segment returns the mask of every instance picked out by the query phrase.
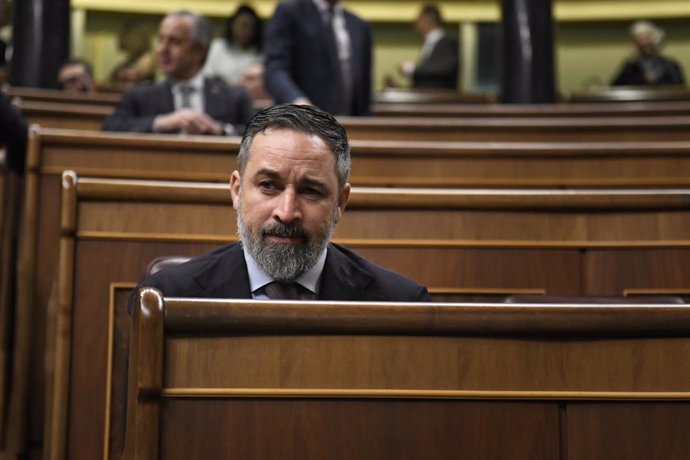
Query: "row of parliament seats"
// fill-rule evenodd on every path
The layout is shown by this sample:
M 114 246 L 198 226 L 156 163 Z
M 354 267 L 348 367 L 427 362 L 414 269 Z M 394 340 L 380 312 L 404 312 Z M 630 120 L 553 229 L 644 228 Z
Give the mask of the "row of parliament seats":
M 495 300 L 509 294 L 594 295 L 690 295 L 690 279 L 684 264 L 690 254 L 688 192 L 647 190 L 466 190 L 366 188 L 354 188 L 348 208 L 334 238 L 375 262 L 427 284 L 436 301 Z M 124 446 L 124 379 L 128 333 L 127 298 L 149 262 L 164 253 L 190 257 L 235 239 L 234 217 L 226 184 L 79 178 L 73 173 L 65 173 L 63 179 L 60 250 L 56 303 L 51 306 L 47 317 L 56 320 L 48 329 L 48 353 L 51 372 L 47 447 L 53 459 L 101 458 L 104 451 L 116 456 Z
M 61 173 L 71 168 L 79 174 L 98 177 L 226 182 L 234 166 L 240 139 L 151 136 L 45 129 L 34 127 L 31 132 L 26 179 L 19 270 L 19 295 L 18 299 L 15 368 L 24 364 L 31 369 L 12 373 L 15 380 L 31 382 L 31 386 L 19 385 L 20 390 L 33 393 L 30 402 L 35 437 L 42 433 L 43 381 L 43 360 L 29 357 L 41 357 L 45 348 L 45 314 L 56 271 Z M 478 187 L 594 187 L 605 188 L 638 187 L 684 187 L 689 180 L 682 172 L 689 168 L 690 144 L 684 142 L 599 143 L 517 143 L 407 142 L 402 144 L 392 141 L 353 141 L 353 170 L 352 181 L 355 186 Z M 497 290 L 488 285 L 477 293 L 501 295 L 512 293 L 511 289 Z M 233 219 L 229 216 L 226 229 L 218 238 L 233 234 L 231 228 Z M 437 299 L 452 299 L 456 292 L 445 293 L 436 291 Z M 523 293 L 542 293 L 544 286 L 536 286 Z M 417 214 L 414 210 L 408 218 L 414 220 Z
M 28 427 L 19 422 L 17 440 L 26 427 L 33 444 L 42 444 L 44 413 L 51 419 L 45 446 L 68 445 L 66 436 L 54 435 L 65 415 L 59 409 L 61 402 L 44 398 L 46 382 L 52 386 L 53 379 L 43 380 L 44 350 L 50 348 L 47 365 L 54 370 L 53 344 L 64 328 L 46 330 L 46 312 L 51 326 L 66 310 L 48 306 L 55 288 L 57 253 L 60 174 L 67 169 L 75 169 L 78 174 L 112 178 L 167 179 L 227 182 L 240 139 L 184 139 L 171 137 L 33 130 L 26 183 L 19 269 L 20 285 L 16 323 L 14 356 L 8 361 L 15 366 L 11 374 L 15 397 L 7 410 L 7 400 L 0 411 L 21 422 L 27 401 L 30 406 Z M 421 120 L 375 120 L 358 127 L 355 119 L 347 128 L 353 135 L 364 139 L 353 141 L 353 184 L 367 186 L 468 187 L 686 187 L 688 179 L 684 175 L 688 145 L 664 134 L 642 141 L 645 121 L 633 122 L 635 129 L 622 128 L 615 136 L 628 141 L 572 144 L 589 139 L 586 135 L 552 142 L 510 141 L 484 142 L 484 135 L 504 122 L 519 128 L 520 120 L 487 123 L 491 129 L 458 127 L 470 120 L 441 120 L 437 131 L 431 123 L 416 132 L 420 140 L 401 142 L 400 132 Z M 484 286 L 462 279 L 455 286 L 435 286 L 434 295 L 437 300 L 493 300 L 512 293 L 535 294 L 540 293 L 621 295 L 624 289 L 591 290 L 581 278 L 584 268 L 575 276 L 583 290 L 561 290 L 558 283 L 526 283 L 537 287 L 515 289 L 523 280 L 501 289 L 502 275 L 495 285 Z M 88 107 L 65 110 L 63 101 L 33 101 L 25 96 L 23 112 L 31 119 L 42 120 L 47 126 L 80 127 L 96 130 L 110 109 L 98 103 L 82 104 Z M 509 279 L 514 271 L 493 265 L 492 257 L 502 257 L 505 252 L 523 257 L 522 266 L 535 270 L 541 259 L 518 254 L 524 247 L 515 247 L 500 245 L 491 257 L 486 252 L 469 257 L 464 273 L 469 273 L 477 262 L 484 265 L 484 273 L 502 272 Z M 127 276 L 116 277 L 108 289 L 120 306 L 144 266 L 154 257 L 171 252 L 159 247 L 143 257 L 133 255 L 139 271 L 128 265 Z M 629 294 L 665 294 L 688 295 L 684 279 L 671 267 L 672 280 L 665 284 L 655 279 L 625 292 Z M 226 202 L 226 230 L 183 253 L 192 256 L 232 236 L 234 220 Z M 388 260 L 392 248 L 362 245 L 357 234 L 353 245 L 375 260 Z M 441 141 L 455 130 L 471 133 L 468 141 Z M 664 265 L 677 247 L 664 242 L 659 248 L 672 250 L 652 260 Z M 113 421 L 114 440 L 108 442 L 117 449 L 125 439 Z M 586 251 L 574 249 L 576 264 L 586 265 Z M 94 458 L 68 450 L 51 448 L 52 452 L 72 452 L 67 458 Z M 417 220 L 420 210 L 414 209 L 406 214 L 404 222 Z M 448 248 L 442 240 L 435 254 L 445 256 Z M 629 260 L 614 264 L 613 270 L 637 260 L 633 254 Z M 417 265 L 414 254 L 398 271 L 406 271 L 404 265 Z M 376 220 L 366 219 L 352 228 L 365 229 L 364 223 Z M 606 121 L 609 126 L 622 125 L 622 120 Z M 682 117 L 671 117 L 678 122 L 673 129 L 684 124 Z M 173 234 L 171 248 L 179 247 Z M 663 218 L 657 230 L 667 228 Z M 634 137 L 617 136 L 632 131 Z M 469 255 L 476 248 L 465 246 Z M 606 266 L 600 275 L 606 280 Z M 535 277 L 523 270 L 527 279 Z M 640 279 L 645 279 L 646 273 L 638 273 Z M 88 238 L 76 246 L 90 243 Z M 564 254 L 549 252 L 557 258 Z M 339 237 L 345 227 L 339 226 Z
M 359 118 L 341 117 L 351 139 L 457 141 L 533 141 L 556 142 L 561 141 L 594 142 L 599 141 L 688 140 L 690 103 L 679 96 L 679 100 L 664 102 L 651 101 L 634 103 L 604 103 L 506 106 L 493 104 L 429 105 L 390 103 L 380 103 L 374 106 L 376 117 Z M 14 97 L 18 107 L 28 121 L 52 128 L 99 130 L 105 117 L 111 113 L 117 95 L 109 94 L 78 97 L 66 95 L 58 91 L 14 89 L 21 94 Z M 41 92 L 48 92 L 43 98 Z

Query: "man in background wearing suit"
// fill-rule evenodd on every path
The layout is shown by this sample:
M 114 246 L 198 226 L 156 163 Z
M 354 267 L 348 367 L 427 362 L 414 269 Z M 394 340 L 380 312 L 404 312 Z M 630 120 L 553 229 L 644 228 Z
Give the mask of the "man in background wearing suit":
M 369 24 L 343 8 L 340 0 L 297 0 L 280 3 L 267 27 L 265 50 L 265 83 L 268 91 L 277 103 L 312 104 L 334 115 L 369 115 L 371 96 L 371 33 Z
M 372 264 L 344 247 L 329 242 L 349 198 L 350 149 L 344 128 L 331 115 L 312 106 L 283 104 L 263 109 L 250 122 L 243 138 L 238 158 L 238 169 L 231 174 L 230 187 L 241 243 L 229 244 L 176 267 L 159 271 L 138 285 L 159 288 L 165 296 L 211 298 L 377 301 L 432 301 L 425 288 L 404 277 Z
M 408 62 L 402 63 L 399 68 L 400 72 L 412 79 L 413 88 L 434 88 L 457 89 L 459 65 L 459 48 L 458 41 L 444 32 L 443 28 L 443 22 L 440 12 L 436 6 L 426 5 L 422 10 L 415 24 L 415 30 L 424 40 L 419 63 Z
M 212 37 L 212 27 L 207 19 L 187 11 L 177 11 L 167 15 L 160 24 L 157 49 L 157 58 L 160 70 L 168 77 L 162 84 L 144 84 L 128 91 L 112 115 L 104 121 L 103 129 L 107 131 L 120 131 L 228 135 L 241 135 L 253 112 L 250 96 L 243 88 L 228 86 L 220 80 L 205 78 L 201 72 Z

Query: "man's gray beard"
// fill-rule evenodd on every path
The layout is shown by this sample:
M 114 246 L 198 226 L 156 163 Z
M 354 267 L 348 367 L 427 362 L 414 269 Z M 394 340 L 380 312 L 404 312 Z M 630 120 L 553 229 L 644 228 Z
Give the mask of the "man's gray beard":
M 334 210 L 333 216 L 325 234 L 322 238 L 312 243 L 296 244 L 271 243 L 265 240 L 264 231 L 271 229 L 300 232 L 305 232 L 300 226 L 296 229 L 294 225 L 282 224 L 276 221 L 274 224 L 266 225 L 261 228 L 261 234 L 257 237 L 245 226 L 242 215 L 242 207 L 240 203 L 237 213 L 237 223 L 238 233 L 243 245 L 262 270 L 276 281 L 292 281 L 313 268 L 334 233 L 336 222 L 335 218 L 337 210 Z

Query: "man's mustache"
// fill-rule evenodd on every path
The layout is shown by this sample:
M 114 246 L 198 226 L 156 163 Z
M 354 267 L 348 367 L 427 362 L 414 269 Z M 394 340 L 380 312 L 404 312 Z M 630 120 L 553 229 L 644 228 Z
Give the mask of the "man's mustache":
M 309 234 L 302 227 L 297 224 L 287 224 L 280 222 L 276 222 L 263 226 L 261 233 L 262 239 L 271 236 L 291 238 L 301 238 L 305 243 L 309 241 Z

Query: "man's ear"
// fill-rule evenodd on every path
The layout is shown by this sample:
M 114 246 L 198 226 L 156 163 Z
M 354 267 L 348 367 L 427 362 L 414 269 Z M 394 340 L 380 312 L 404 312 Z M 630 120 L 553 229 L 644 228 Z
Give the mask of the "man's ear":
M 343 188 L 338 198 L 337 213 L 336 218 L 336 222 L 340 221 L 350 195 L 351 187 L 349 183 L 346 183 Z
M 241 179 L 239 171 L 235 170 L 231 175 L 230 184 L 230 190 L 232 198 L 233 208 L 238 210 L 239 205 L 240 189 L 240 185 Z

